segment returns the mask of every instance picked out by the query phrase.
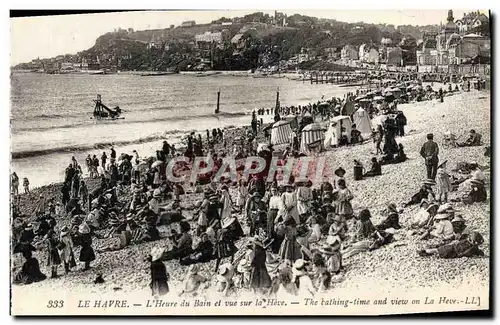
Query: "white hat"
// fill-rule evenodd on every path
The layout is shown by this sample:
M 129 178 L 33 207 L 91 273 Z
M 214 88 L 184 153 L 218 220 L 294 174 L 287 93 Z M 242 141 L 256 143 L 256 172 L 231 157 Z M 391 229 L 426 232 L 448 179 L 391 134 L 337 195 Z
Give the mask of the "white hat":
M 153 193 L 153 197 L 161 197 L 161 190 L 158 188 L 154 190 Z
M 153 247 L 150 254 L 152 258 L 152 261 L 156 261 L 160 259 L 164 252 L 165 248 L 163 248 L 156 246 L 157 247 Z
M 85 234 L 89 234 L 90 232 L 90 228 L 86 222 L 82 222 L 79 226 L 78 231 L 80 232 L 78 233 Z

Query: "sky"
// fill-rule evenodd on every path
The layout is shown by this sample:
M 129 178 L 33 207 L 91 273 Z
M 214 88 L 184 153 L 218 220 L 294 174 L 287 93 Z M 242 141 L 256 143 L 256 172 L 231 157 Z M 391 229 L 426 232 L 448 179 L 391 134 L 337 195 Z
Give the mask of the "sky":
M 47 16 L 16 18 L 10 18 L 10 31 L 11 41 L 10 62 L 12 66 L 22 62 L 28 62 L 38 57 L 43 58 L 48 58 L 64 54 L 73 54 L 92 47 L 99 36 L 118 28 L 139 30 L 167 28 L 172 24 L 176 26 L 187 20 L 194 20 L 198 23 L 207 23 L 222 17 L 233 18 L 259 11 L 273 15 L 273 10 L 213 10 L 209 11 L 143 11 L 112 13 Z M 334 19 L 339 21 L 350 22 L 383 23 L 396 25 L 424 25 L 445 23 L 448 10 L 335 10 L 278 10 L 289 15 L 297 13 L 303 15 Z M 454 10 L 455 19 L 472 10 Z M 487 14 L 486 9 L 481 11 Z

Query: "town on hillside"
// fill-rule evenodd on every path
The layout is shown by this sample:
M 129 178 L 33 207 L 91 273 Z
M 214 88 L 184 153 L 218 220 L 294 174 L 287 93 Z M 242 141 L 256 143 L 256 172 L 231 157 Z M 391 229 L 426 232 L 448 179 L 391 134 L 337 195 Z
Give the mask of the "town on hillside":
M 35 59 L 30 62 L 17 65 L 12 69 L 46 73 L 118 73 L 128 71 L 167 71 L 171 72 L 220 70 L 277 73 L 281 71 L 342 71 L 350 68 L 361 69 L 399 70 L 425 72 L 449 72 L 451 68 L 457 73 L 470 71 L 459 71 L 461 65 L 483 64 L 483 71 L 489 65 L 491 48 L 489 16 L 477 10 L 454 18 L 453 11 L 449 9 L 445 24 L 424 26 L 348 23 L 296 14 L 291 16 L 275 11 L 274 16 L 259 12 L 231 19 L 223 17 L 208 24 L 198 24 L 194 21 L 185 21 L 179 26 L 172 25 L 165 29 L 139 31 L 119 29 L 99 37 L 93 47 L 74 55 L 68 54 L 46 59 Z

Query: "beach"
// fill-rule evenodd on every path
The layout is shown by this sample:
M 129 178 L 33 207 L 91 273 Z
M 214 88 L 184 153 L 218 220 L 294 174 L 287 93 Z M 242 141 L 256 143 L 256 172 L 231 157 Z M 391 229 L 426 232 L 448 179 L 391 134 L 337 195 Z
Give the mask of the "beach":
M 347 171 L 346 177 L 347 185 L 354 195 L 352 203 L 355 212 L 365 207 L 370 209 L 374 225 L 382 220 L 381 211 L 387 203 L 393 202 L 399 205 L 417 191 L 425 175 L 425 167 L 419 151 L 429 132 L 434 133 L 436 142 L 441 145 L 444 133 L 449 130 L 461 136 L 460 140 L 464 141 L 470 129 L 474 129 L 482 135 L 482 143 L 490 145 L 491 122 L 490 109 L 491 93 L 473 90 L 444 98 L 444 104 L 436 100 L 397 105 L 407 116 L 406 135 L 396 140 L 403 144 L 409 159 L 405 163 L 383 166 L 383 175 L 354 182 L 352 168 L 354 159 L 360 160 L 365 166 L 369 165 L 375 145 L 370 141 L 360 145 L 339 148 L 319 154 L 326 157 L 325 170 L 327 174 L 341 166 Z M 449 260 L 419 257 L 416 251 L 423 246 L 416 238 L 401 231 L 396 232 L 395 241 L 372 252 L 358 254 L 345 261 L 346 274 L 334 284 L 332 291 L 338 294 L 362 290 L 368 286 L 373 290 L 386 290 L 410 292 L 437 287 L 442 291 L 464 287 L 487 291 L 490 283 L 489 274 L 490 217 L 489 196 L 490 173 L 488 168 L 485 172 L 487 180 L 488 202 L 466 206 L 461 203 L 453 205 L 458 209 L 470 228 L 481 233 L 485 239 L 482 246 L 487 258 L 458 258 Z M 149 265 L 145 258 L 153 246 L 167 244 L 167 238 L 155 242 L 132 245 L 115 252 L 98 253 L 91 270 L 83 272 L 76 270 L 58 279 L 50 279 L 27 286 L 13 286 L 12 293 L 18 301 L 35 291 L 45 293 L 63 291 L 73 294 L 93 293 L 102 295 L 117 293 L 140 295 L 149 293 Z M 480 166 L 489 166 L 490 158 L 484 156 L 484 146 L 459 148 L 440 148 L 440 160 L 448 160 L 448 169 L 454 168 L 458 162 L 477 161 Z M 28 196 L 21 194 L 21 212 L 29 212 L 33 207 L 33 199 L 42 193 L 48 196 L 54 195 L 59 198 L 61 183 L 37 188 Z M 174 260 L 165 263 L 171 278 L 168 284 L 177 289 L 187 269 Z M 400 217 L 400 224 L 407 227 L 409 218 L 418 211 L 416 206 L 405 208 Z M 201 198 L 201 194 L 188 194 L 181 196 L 181 204 L 188 207 Z M 209 276 L 215 265 L 213 261 L 201 265 L 200 273 Z M 92 284 L 97 273 L 102 273 L 105 284 Z M 229 135 L 233 139 L 244 131 L 240 128 L 234 128 Z M 44 250 L 34 253 L 41 263 L 46 260 Z M 96 250 L 108 243 L 109 239 L 95 241 Z M 67 224 L 69 220 L 58 220 L 58 227 Z M 164 236 L 168 229 L 162 226 L 159 230 Z M 98 182 L 92 181 L 88 184 L 91 189 Z M 43 265 L 42 271 L 49 275 L 49 270 Z M 186 211 L 185 216 L 191 217 L 192 211 Z M 235 189 L 230 187 L 230 193 L 234 197 Z M 65 159 L 69 163 L 71 156 L 67 155 Z M 203 128 L 197 132 L 205 133 Z

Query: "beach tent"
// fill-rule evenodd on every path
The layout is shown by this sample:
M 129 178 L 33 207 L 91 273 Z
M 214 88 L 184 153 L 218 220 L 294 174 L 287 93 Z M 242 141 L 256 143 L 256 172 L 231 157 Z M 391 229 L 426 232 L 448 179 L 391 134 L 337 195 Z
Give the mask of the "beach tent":
M 292 132 L 291 123 L 291 121 L 283 120 L 281 120 L 273 124 L 271 132 L 271 144 L 273 145 L 277 145 L 288 144 L 289 142 L 289 137 Z
M 354 114 L 353 117 L 353 121 L 356 125 L 357 131 L 358 129 L 361 133 L 363 138 L 366 139 L 370 137 L 371 137 L 372 130 L 372 126 L 369 115 L 363 108 L 359 108 Z
M 323 150 L 323 144 L 325 137 L 324 130 L 319 123 L 308 124 L 308 125 L 304 127 L 301 133 L 301 137 L 300 152 L 305 154 L 309 154 L 313 152 L 319 152 Z
M 333 118 L 329 121 L 329 126 L 325 134 L 324 147 L 328 148 L 331 146 L 336 146 L 340 140 L 341 132 L 341 127 L 345 128 L 345 133 L 348 138 L 349 143 L 351 134 L 352 124 L 350 116 L 340 115 L 342 116 L 337 116 Z
M 356 109 L 354 106 L 354 102 L 353 101 L 349 101 L 345 103 L 342 108 L 341 113 L 342 114 L 345 116 L 350 116 L 354 113 Z

